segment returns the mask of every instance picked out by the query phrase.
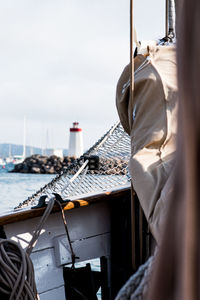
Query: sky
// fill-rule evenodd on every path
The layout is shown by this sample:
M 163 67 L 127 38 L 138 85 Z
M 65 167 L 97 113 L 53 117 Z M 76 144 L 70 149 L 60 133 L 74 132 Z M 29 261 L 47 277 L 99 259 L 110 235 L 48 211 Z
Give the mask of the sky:
M 0 0 L 0 143 L 8 143 L 23 144 L 24 116 L 26 120 L 26 145 L 41 147 L 62 148 L 67 149 L 69 142 L 69 129 L 74 121 L 78 121 L 83 131 L 84 150 L 88 150 L 118 119 L 115 103 L 115 94 L 117 82 L 123 69 L 129 63 L 129 0 L 5 0 Z M 165 0 L 134 0 L 134 20 L 138 40 L 149 40 L 164 37 L 165 13 Z

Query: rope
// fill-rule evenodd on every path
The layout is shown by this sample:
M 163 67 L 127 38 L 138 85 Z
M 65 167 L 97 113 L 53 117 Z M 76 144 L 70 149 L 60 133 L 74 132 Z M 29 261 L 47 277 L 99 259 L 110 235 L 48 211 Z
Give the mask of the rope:
M 74 194 L 75 195 L 76 192 L 79 188 L 83 182 L 88 171 L 88 166 L 87 166 L 84 171 L 80 180 L 76 185 L 72 191 L 69 195 L 71 198 Z
M 70 239 L 66 221 L 64 214 L 64 211 L 59 201 L 53 196 L 49 201 L 46 209 L 35 230 L 32 238 L 25 252 L 20 245 L 14 241 L 5 239 L 0 239 L 0 299 L 17 300 L 38 300 L 39 298 L 36 287 L 33 265 L 30 256 L 31 252 L 37 241 L 41 231 L 56 201 L 59 206 L 62 214 L 62 217 L 70 247 L 72 260 L 72 267 L 74 267 L 75 260 L 75 256 Z
M 138 271 L 130 277 L 128 281 L 126 283 L 121 289 L 118 293 L 115 299 L 116 300 L 142 300 L 145 288 L 148 286 L 152 272 L 152 267 L 154 263 L 155 257 L 155 255 L 149 258 L 146 263 L 139 267 Z
M 0 295 L 1 299 L 18 300 L 34 300 L 38 299 L 37 291 L 34 276 L 34 270 L 32 262 L 28 254 L 22 248 L 19 244 L 14 241 L 8 240 L 1 240 L 0 243 Z
M 166 37 L 173 40 L 173 39 L 175 36 L 175 4 L 175 0 L 166 0 L 166 23 L 165 28 L 166 26 Z
M 64 211 L 60 203 L 56 198 L 55 200 L 59 206 L 61 211 L 63 221 L 67 237 L 70 247 L 71 254 L 72 264 L 72 268 L 74 268 L 75 262 L 76 257 L 74 252 L 73 249 L 72 244 L 70 238 L 68 229 L 65 216 L 64 213 Z
M 49 202 L 47 207 L 40 221 L 37 226 L 32 238 L 25 252 L 20 245 L 14 241 L 5 239 L 0 240 L 0 282 L 2 283 L 0 287 L 0 293 L 8 296 L 10 300 L 16 299 L 17 300 L 33 300 L 38 299 L 37 291 L 34 276 L 34 270 L 30 255 L 34 246 L 47 219 L 53 207 L 55 202 L 53 197 Z
M 32 238 L 28 246 L 26 251 L 28 255 L 30 255 L 32 251 L 32 250 L 35 245 L 37 241 L 44 224 L 46 221 L 53 207 L 55 202 L 54 197 L 49 200 L 49 201 L 46 209 L 36 228 Z
M 133 102 L 134 92 L 134 53 L 133 49 L 134 35 L 134 27 L 133 23 L 134 17 L 134 0 L 130 0 L 130 96 L 131 106 Z
M 84 169 L 87 165 L 88 164 L 88 160 L 85 161 L 85 162 L 79 169 L 76 173 L 68 182 L 62 189 L 61 192 L 62 195 L 64 191 L 70 184 L 74 183 L 73 182 Z

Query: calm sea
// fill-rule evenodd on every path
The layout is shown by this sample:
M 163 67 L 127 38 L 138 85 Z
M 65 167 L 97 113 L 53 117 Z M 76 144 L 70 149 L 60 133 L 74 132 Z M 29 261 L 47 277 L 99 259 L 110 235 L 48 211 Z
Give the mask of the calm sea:
M 10 173 L 1 168 L 0 171 L 0 213 L 3 213 L 12 209 L 25 200 L 43 186 L 47 183 L 51 181 L 56 175 L 36 174 L 32 174 Z M 100 271 L 100 266 L 99 259 L 95 259 L 90 261 L 92 269 L 96 271 Z M 97 295 L 99 300 L 101 299 L 101 291 L 99 290 Z M 81 263 L 77 263 L 76 266 L 83 266 L 86 262 Z
M 10 173 L 5 171 L 1 169 L 0 172 L 0 211 L 1 213 L 12 209 L 25 200 L 43 186 L 51 180 L 55 175 L 26 174 L 16 173 Z

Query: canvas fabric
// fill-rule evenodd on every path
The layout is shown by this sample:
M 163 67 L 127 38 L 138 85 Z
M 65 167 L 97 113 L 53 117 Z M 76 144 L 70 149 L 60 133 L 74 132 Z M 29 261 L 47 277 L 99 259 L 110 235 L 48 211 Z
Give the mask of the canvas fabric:
M 134 93 L 133 102 L 131 102 L 130 95 L 130 65 L 126 66 L 117 84 L 116 99 L 117 110 L 124 130 L 131 136 L 131 156 L 129 166 L 133 186 L 156 241 L 159 242 L 165 217 L 167 211 L 168 201 L 172 189 L 174 158 L 176 147 L 177 117 L 177 85 L 176 62 L 176 50 L 174 46 L 153 46 L 149 48 L 149 55 L 147 58 L 142 55 L 136 56 L 134 60 L 135 75 L 134 82 Z

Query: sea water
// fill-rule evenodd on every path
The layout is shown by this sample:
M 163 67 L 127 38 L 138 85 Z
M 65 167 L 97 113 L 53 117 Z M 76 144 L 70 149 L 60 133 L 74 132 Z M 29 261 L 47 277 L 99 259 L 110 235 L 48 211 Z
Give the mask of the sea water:
M 32 174 L 12 173 L 7 172 L 1 169 L 0 174 L 0 211 L 1 213 L 12 209 L 25 200 L 34 193 L 47 183 L 51 181 L 55 175 Z
M 1 167 L 0 172 L 0 214 L 4 213 L 7 211 L 13 210 L 17 205 L 25 200 L 32 195 L 42 187 L 49 182 L 57 175 L 38 174 L 11 173 Z M 95 259 L 90 261 L 92 270 L 100 271 L 100 266 L 99 259 Z M 78 264 L 77 262 L 76 267 L 83 266 L 87 263 L 83 262 Z M 101 298 L 101 291 L 99 290 L 97 295 L 99 300 Z

